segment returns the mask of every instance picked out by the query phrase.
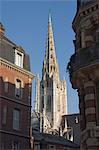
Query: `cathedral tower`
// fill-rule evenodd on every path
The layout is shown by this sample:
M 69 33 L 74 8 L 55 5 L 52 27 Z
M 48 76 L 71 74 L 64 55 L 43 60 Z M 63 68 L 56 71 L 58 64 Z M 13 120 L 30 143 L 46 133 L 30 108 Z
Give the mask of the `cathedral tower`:
M 39 77 L 37 77 L 36 88 L 36 94 L 35 111 L 39 112 L 41 115 L 43 128 L 43 132 L 50 133 L 57 133 L 59 130 L 59 128 L 61 120 L 62 115 L 68 114 L 67 113 L 67 108 L 66 110 L 67 105 L 66 90 L 66 81 L 60 81 L 59 76 L 59 70 L 56 56 L 55 51 L 54 41 L 53 34 L 52 24 L 51 20 L 51 16 L 49 14 L 48 23 L 48 30 L 46 44 L 46 48 L 45 57 L 43 62 L 42 75 L 42 80 L 40 81 Z
M 78 0 L 77 8 L 77 12 L 75 17 L 73 21 L 73 28 L 76 34 L 76 40 L 74 40 L 75 50 L 75 54 L 72 55 L 70 61 L 68 65 L 68 69 L 70 74 L 70 78 L 72 85 L 73 88 L 78 90 L 79 101 L 80 117 L 81 138 L 81 150 L 99 150 L 99 0 Z

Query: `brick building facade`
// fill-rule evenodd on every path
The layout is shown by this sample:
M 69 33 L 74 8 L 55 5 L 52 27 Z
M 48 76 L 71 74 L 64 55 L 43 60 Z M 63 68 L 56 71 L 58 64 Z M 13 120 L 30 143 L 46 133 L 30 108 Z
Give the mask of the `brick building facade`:
M 68 65 L 68 69 L 70 74 L 70 78 L 72 85 L 73 88 L 78 90 L 79 101 L 80 117 L 81 140 L 81 150 L 99 150 L 99 0 L 78 0 L 77 7 L 77 12 L 75 17 L 73 21 L 73 28 L 76 34 L 76 36 L 75 34 L 76 40 L 74 40 L 75 50 L 75 54 L 72 55 L 70 61 Z
M 22 47 L 18 46 L 7 38 L 4 33 L 5 30 L 2 24 L 0 22 L 0 149 L 3 150 L 13 149 L 18 150 L 22 150 L 29 149 L 30 147 L 30 134 L 31 114 L 31 90 L 32 80 L 34 76 L 30 71 L 29 56 L 27 55 Z

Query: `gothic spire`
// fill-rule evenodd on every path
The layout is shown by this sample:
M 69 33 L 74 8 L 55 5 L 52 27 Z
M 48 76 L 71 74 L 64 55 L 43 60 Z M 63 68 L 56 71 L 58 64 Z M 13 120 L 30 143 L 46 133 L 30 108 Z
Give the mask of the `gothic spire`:
M 51 14 L 49 14 L 48 21 L 48 30 L 47 34 L 46 47 L 45 57 L 43 67 L 43 78 L 44 76 L 45 75 L 49 75 L 47 76 L 52 77 L 55 72 L 57 75 L 59 74 L 57 61 L 55 52 L 54 39 L 53 34 L 52 23 Z

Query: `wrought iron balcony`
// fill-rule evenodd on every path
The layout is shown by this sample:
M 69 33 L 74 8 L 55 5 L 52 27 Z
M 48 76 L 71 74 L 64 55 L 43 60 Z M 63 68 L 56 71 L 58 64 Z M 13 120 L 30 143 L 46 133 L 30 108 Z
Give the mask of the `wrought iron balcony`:
M 84 48 L 80 49 L 80 51 L 76 53 L 71 56 L 70 61 L 68 64 L 67 69 L 69 71 L 70 79 L 71 80 L 72 75 L 73 71 L 74 73 L 75 71 L 87 66 L 92 64 L 92 65 L 98 62 L 99 64 L 99 44 L 98 42 L 95 46 L 87 48 Z

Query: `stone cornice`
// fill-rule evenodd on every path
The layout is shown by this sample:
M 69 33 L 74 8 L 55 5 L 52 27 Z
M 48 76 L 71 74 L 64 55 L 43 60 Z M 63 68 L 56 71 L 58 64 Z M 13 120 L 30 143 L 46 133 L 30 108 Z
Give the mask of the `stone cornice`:
M 1 133 L 4 133 L 12 135 L 17 136 L 28 138 L 30 138 L 30 137 L 24 134 L 17 133 L 15 132 L 16 133 L 3 130 L 0 130 Z
M 29 107 L 33 107 L 32 106 L 25 103 L 20 100 L 21 101 L 17 100 L 13 99 L 14 98 L 7 97 L 3 95 L 0 95 L 0 98 L 2 98 L 6 100 L 12 101 L 13 103 L 17 103 L 17 104 Z
M 0 65 L 3 65 L 1 64 L 8 66 L 6 67 L 10 67 L 10 68 L 15 70 L 30 77 L 32 79 L 36 76 L 32 73 L 24 69 L 19 67 L 16 65 L 0 57 Z
M 90 137 L 97 137 L 98 139 L 99 135 L 99 126 L 93 126 L 95 127 L 91 127 L 82 131 L 81 134 L 82 142 L 84 142 L 87 138 L 88 140 L 88 134 L 91 134 L 90 135 Z M 90 132 L 90 133 L 89 133 L 89 132 Z
M 80 22 L 80 19 L 83 17 L 87 17 L 85 16 L 89 15 L 89 13 L 93 12 L 94 10 L 94 12 L 99 9 L 99 3 L 97 0 L 96 2 L 89 4 L 91 5 L 87 5 L 85 6 L 80 8 L 78 12 L 76 12 L 76 14 L 72 23 L 72 26 L 75 32 L 75 27 L 78 28 L 79 27 L 78 22 Z M 96 8 L 96 5 L 98 5 L 98 8 Z

